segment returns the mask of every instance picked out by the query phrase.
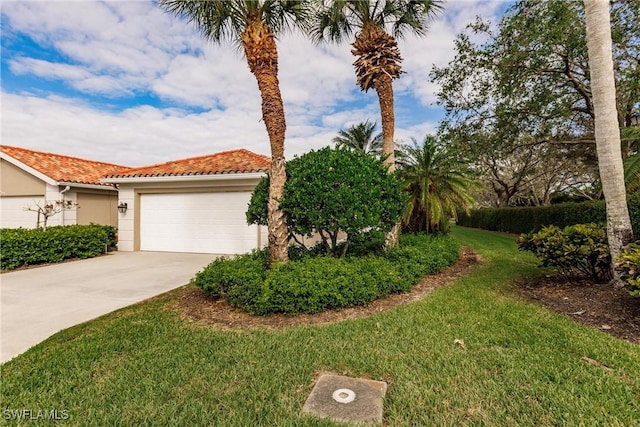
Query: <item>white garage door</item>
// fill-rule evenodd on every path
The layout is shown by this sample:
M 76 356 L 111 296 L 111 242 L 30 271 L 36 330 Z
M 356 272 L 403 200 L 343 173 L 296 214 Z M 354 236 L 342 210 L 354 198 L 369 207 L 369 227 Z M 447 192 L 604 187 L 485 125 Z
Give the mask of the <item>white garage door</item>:
M 258 239 L 258 230 L 256 225 L 247 226 L 245 215 L 250 198 L 250 192 L 221 192 L 213 193 L 144 194 L 140 196 L 140 249 L 148 251 L 191 252 L 198 253 L 233 254 L 245 253 L 257 247 Z

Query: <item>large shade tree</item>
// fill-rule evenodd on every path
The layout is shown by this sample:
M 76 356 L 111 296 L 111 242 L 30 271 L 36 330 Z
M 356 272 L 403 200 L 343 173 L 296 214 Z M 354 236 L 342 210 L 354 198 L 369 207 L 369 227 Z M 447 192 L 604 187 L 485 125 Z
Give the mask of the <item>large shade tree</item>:
M 598 156 L 598 162 L 603 191 L 606 202 L 607 232 L 611 256 L 615 260 L 626 244 L 630 242 L 633 236 L 626 198 L 618 116 L 616 105 L 616 93 L 612 52 L 612 43 L 609 6 L 609 0 L 584 0 L 585 7 L 586 29 L 592 92 L 595 117 L 595 137 Z M 614 268 L 614 278 L 616 273 Z
M 326 41 L 341 42 L 354 36 L 352 54 L 357 57 L 354 63 L 358 86 L 365 92 L 373 88 L 378 96 L 380 108 L 383 139 L 382 150 L 390 172 L 395 169 L 394 144 L 395 115 L 394 110 L 393 80 L 399 78 L 402 72 L 401 65 L 402 60 L 397 41 L 408 33 L 423 35 L 427 32 L 427 24 L 442 8 L 442 2 L 438 0 L 337 0 L 326 2 L 322 0 L 316 0 L 319 10 L 311 32 L 313 38 L 318 42 Z M 397 227 L 388 235 L 387 246 L 395 246 L 397 242 Z
M 456 58 L 444 68 L 435 67 L 431 74 L 433 81 L 440 86 L 438 97 L 447 112 L 443 128 L 465 149 L 462 154 L 477 166 L 486 170 L 486 176 L 493 181 L 492 175 L 511 175 L 510 160 L 525 157 L 535 152 L 544 153 L 547 158 L 537 164 L 545 166 L 572 158 L 585 172 L 583 176 L 577 176 L 571 184 L 575 193 L 598 186 L 594 123 L 595 114 L 592 93 L 582 0 L 518 0 L 511 5 L 495 27 L 480 19 L 469 25 L 467 30 L 456 39 Z M 613 58 L 617 91 L 618 124 L 625 132 L 622 149 L 625 158 L 638 150 L 636 139 L 628 132 L 633 114 L 640 104 L 640 1 L 615 0 L 611 4 L 611 23 Z M 522 166 L 513 177 L 516 183 L 532 180 L 539 172 L 539 167 L 532 168 L 528 163 L 520 162 Z M 499 191 L 506 196 L 501 202 L 505 205 L 523 197 L 526 186 L 513 187 L 507 192 L 498 184 Z M 550 157 L 555 151 L 560 158 L 552 162 Z
M 268 211 L 268 227 L 269 259 L 270 263 L 279 263 L 288 261 L 288 232 L 285 215 L 280 208 L 279 201 L 282 197 L 286 178 L 284 148 L 286 124 L 283 103 L 278 80 L 278 54 L 275 35 L 307 21 L 308 1 L 264 1 L 236 0 L 220 1 L 158 0 L 158 4 L 166 11 L 186 19 L 195 25 L 205 38 L 217 43 L 229 41 L 236 43 L 242 48 L 250 70 L 257 80 L 262 99 L 262 119 L 265 124 L 269 138 L 271 153 L 270 181 Z

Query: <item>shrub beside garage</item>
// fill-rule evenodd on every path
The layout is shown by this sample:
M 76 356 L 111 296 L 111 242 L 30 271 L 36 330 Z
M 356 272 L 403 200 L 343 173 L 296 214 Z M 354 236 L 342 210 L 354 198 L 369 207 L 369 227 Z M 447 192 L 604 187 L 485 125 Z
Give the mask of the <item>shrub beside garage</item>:
M 116 246 L 117 231 L 116 227 L 92 224 L 88 225 L 54 226 L 46 228 L 26 229 L 21 228 L 15 229 L 0 229 L 0 240 L 2 247 L 0 254 L 0 270 L 12 270 L 23 266 L 61 262 L 68 259 L 82 259 L 94 257 Z

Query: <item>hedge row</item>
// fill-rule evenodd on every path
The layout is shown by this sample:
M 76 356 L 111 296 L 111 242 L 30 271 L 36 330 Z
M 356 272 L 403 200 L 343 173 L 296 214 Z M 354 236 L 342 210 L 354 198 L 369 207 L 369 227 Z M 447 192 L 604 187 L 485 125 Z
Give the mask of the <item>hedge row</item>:
M 518 234 L 541 230 L 544 226 L 554 225 L 561 228 L 577 224 L 596 223 L 606 222 L 605 201 L 591 201 L 580 203 L 567 203 L 537 207 L 515 207 L 472 210 L 469 216 L 462 212 L 458 216 L 458 224 L 462 226 Z M 636 237 L 640 239 L 640 194 L 633 194 L 628 199 L 628 206 L 632 224 Z
M 386 252 L 383 256 L 369 255 L 360 257 L 335 258 L 330 256 L 305 256 L 269 270 L 266 269 L 267 251 L 257 251 L 231 259 L 220 257 L 196 275 L 193 282 L 210 296 L 224 298 L 233 306 L 258 315 L 273 313 L 295 314 L 300 313 L 316 313 L 326 310 L 367 304 L 376 299 L 390 294 L 409 291 L 424 275 L 433 274 L 454 263 L 458 257 L 458 247 L 454 240 L 447 236 L 402 236 L 400 248 Z
M 93 257 L 105 252 L 108 247 L 115 246 L 116 230 L 113 226 L 91 225 L 54 226 L 44 229 L 40 228 L 32 229 L 0 229 L 0 239 L 2 246 L 0 253 L 0 270 L 11 270 L 23 266 L 59 262 L 69 259 L 79 258 L 81 259 Z

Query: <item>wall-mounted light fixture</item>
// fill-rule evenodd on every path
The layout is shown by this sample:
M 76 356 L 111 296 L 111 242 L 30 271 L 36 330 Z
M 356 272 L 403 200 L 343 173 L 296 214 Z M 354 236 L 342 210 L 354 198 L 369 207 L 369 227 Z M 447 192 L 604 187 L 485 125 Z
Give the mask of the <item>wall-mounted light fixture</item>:
M 118 208 L 118 211 L 123 214 L 126 213 L 128 207 L 126 202 L 120 202 L 120 203 L 117 208 Z

